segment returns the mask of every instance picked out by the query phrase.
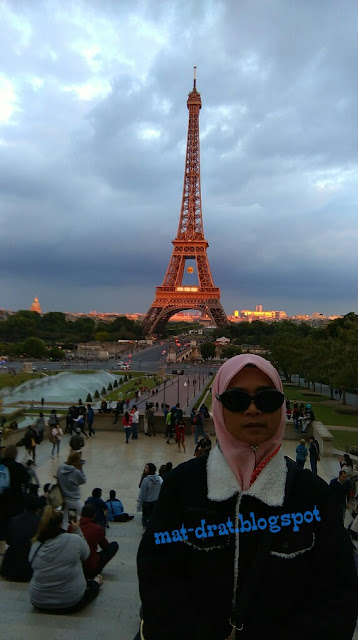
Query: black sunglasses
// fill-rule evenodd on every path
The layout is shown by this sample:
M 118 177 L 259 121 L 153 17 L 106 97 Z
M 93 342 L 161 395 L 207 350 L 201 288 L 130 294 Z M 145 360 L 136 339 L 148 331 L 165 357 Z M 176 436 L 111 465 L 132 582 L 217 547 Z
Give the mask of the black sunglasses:
M 261 412 L 268 413 L 274 412 L 282 406 L 284 401 L 284 395 L 279 391 L 275 389 L 267 389 L 260 391 L 252 397 L 246 392 L 237 388 L 226 389 L 222 394 L 216 394 L 216 399 L 219 400 L 226 409 L 232 412 L 243 412 L 248 409 L 252 401 Z

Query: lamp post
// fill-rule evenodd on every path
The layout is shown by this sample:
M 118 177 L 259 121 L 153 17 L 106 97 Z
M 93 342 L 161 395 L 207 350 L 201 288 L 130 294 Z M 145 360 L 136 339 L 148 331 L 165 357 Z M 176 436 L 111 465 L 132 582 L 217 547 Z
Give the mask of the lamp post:
M 194 398 L 196 394 L 196 384 L 197 382 L 195 377 L 193 380 L 194 394 Z
M 164 376 L 163 381 L 164 386 L 163 395 L 163 401 L 164 407 L 166 403 L 165 400 L 166 384 L 166 379 Z
M 180 400 L 180 381 L 179 376 L 178 374 L 177 383 L 177 401 L 179 404 Z
M 187 377 L 187 407 L 189 404 L 189 374 Z

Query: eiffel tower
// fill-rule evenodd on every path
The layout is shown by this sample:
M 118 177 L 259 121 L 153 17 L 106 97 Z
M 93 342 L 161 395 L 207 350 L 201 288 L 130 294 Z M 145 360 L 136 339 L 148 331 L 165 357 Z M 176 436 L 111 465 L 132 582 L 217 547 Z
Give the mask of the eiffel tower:
M 228 320 L 220 301 L 220 289 L 214 285 L 207 255 L 208 243 L 204 236 L 203 228 L 201 198 L 200 172 L 199 112 L 202 105 L 200 93 L 196 90 L 196 67 L 194 67 L 194 82 L 193 89 L 188 96 L 187 105 L 189 117 L 185 169 L 181 210 L 178 229 L 176 238 L 172 241 L 174 248 L 162 285 L 156 288 L 155 299 L 144 318 L 142 326 L 146 335 L 161 334 L 166 324 L 172 315 L 183 310 L 194 309 L 200 310 L 210 316 L 217 327 L 228 325 Z M 183 284 L 186 262 L 196 262 L 198 285 L 193 286 L 187 286 Z M 190 274 L 194 272 L 194 268 L 190 266 L 187 270 Z

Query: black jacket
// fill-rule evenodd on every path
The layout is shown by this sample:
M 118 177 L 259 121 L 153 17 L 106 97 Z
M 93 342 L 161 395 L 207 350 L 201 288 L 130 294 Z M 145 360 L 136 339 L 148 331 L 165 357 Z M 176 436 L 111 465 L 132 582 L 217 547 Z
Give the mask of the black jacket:
M 40 518 L 36 513 L 29 511 L 10 519 L 6 539 L 7 544 L 9 545 L 5 553 L 1 567 L 0 573 L 2 576 L 15 581 L 29 581 L 32 576 L 32 569 L 28 559 L 31 546 L 31 538 L 35 535 Z
M 307 470 L 298 470 L 290 476 L 291 488 L 287 488 L 287 461 L 279 453 L 268 463 L 248 492 L 239 494 L 237 481 L 221 452 L 216 447 L 209 455 L 184 463 L 171 472 L 163 484 L 157 504 L 141 542 L 138 553 L 138 571 L 140 592 L 143 608 L 145 640 L 226 640 L 231 630 L 229 623 L 235 586 L 238 597 L 245 591 L 257 549 L 266 534 L 264 523 L 280 530 L 270 533 L 270 544 L 244 619 L 244 628 L 236 637 L 244 640 L 259 640 L 272 637 L 276 640 L 347 640 L 352 638 L 357 614 L 357 581 L 350 540 L 343 527 L 341 515 L 330 499 L 329 489 L 324 481 Z M 294 523 L 291 514 L 302 514 L 303 524 L 298 523 Z M 230 527 L 238 527 L 243 531 L 229 533 Z M 175 542 L 186 536 L 188 540 Z
M 28 472 L 23 465 L 17 462 L 12 458 L 1 458 L 0 462 L 8 467 L 10 476 L 10 488 L 0 495 L 0 518 L 7 519 L 24 511 L 24 497 L 22 489 L 22 486 L 29 482 L 30 476 Z

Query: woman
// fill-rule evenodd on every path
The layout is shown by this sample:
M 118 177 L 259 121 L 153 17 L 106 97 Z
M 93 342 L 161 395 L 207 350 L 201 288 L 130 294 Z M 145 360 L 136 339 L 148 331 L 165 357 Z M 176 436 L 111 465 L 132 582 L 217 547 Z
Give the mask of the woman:
M 62 528 L 63 516 L 62 511 L 55 511 L 48 505 L 44 510 L 35 536 L 32 540 L 33 543 L 29 555 L 29 559 L 33 572 L 29 588 L 31 604 L 38 609 L 45 612 L 60 613 L 70 613 L 81 609 L 98 596 L 99 588 L 103 583 L 102 575 L 96 576 L 94 580 L 85 580 L 83 573 L 82 562 L 89 557 L 90 551 L 86 541 L 82 536 L 78 521 L 71 523 L 75 533 L 68 533 Z
M 153 463 L 149 463 L 146 465 L 148 468 L 148 472 L 140 485 L 140 491 L 137 503 L 137 511 L 142 511 L 142 520 L 143 528 L 146 527 L 150 516 L 154 508 L 160 492 L 163 480 L 156 472 L 156 467 Z
M 305 445 L 305 440 L 301 439 L 300 443 L 296 448 L 296 463 L 298 468 L 303 469 L 305 464 L 305 463 L 308 453 L 307 449 Z
M 182 419 L 180 419 L 178 423 L 178 424 L 175 425 L 175 440 L 178 446 L 178 450 L 180 453 L 180 447 L 182 444 L 184 454 L 186 450 L 185 445 L 185 427 L 184 423 Z
M 83 502 L 81 501 L 80 486 L 86 482 L 86 477 L 82 469 L 83 464 L 80 453 L 76 451 L 71 451 L 68 456 L 67 461 L 62 463 L 59 467 L 57 473 L 57 477 L 64 500 L 64 504 L 63 508 L 64 512 L 64 525 L 67 529 L 68 521 L 68 509 L 74 509 L 76 512 L 76 519 L 80 518 Z
M 357 582 L 349 540 L 330 497 L 330 490 L 324 481 L 307 470 L 302 471 L 280 452 L 286 424 L 286 408 L 279 374 L 269 362 L 259 356 L 244 354 L 228 360 L 219 370 L 213 386 L 213 415 L 218 444 L 208 455 L 193 459 L 174 469 L 164 483 L 138 551 L 138 575 L 143 610 L 142 633 L 145 640 L 186 639 L 224 640 L 228 638 L 255 640 L 272 637 L 276 640 L 314 640 L 328 638 L 351 639 L 355 627 L 357 608 Z M 304 597 L 304 607 L 296 606 Z M 169 608 L 168 601 L 176 604 Z
M 125 441 L 127 445 L 131 435 L 132 425 L 132 416 L 126 411 L 122 420 L 122 423 L 125 430 L 125 435 L 126 439 Z
M 53 460 L 55 457 L 55 450 L 57 447 L 57 456 L 59 456 L 60 447 L 60 443 L 63 436 L 63 432 L 61 427 L 60 427 L 59 423 L 55 423 L 57 424 L 52 428 L 51 434 L 52 450 L 51 456 Z
M 348 478 L 351 479 L 354 473 L 353 462 L 350 456 L 346 453 L 341 457 L 339 457 L 340 467 L 346 471 L 347 475 Z

